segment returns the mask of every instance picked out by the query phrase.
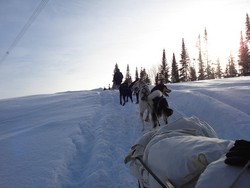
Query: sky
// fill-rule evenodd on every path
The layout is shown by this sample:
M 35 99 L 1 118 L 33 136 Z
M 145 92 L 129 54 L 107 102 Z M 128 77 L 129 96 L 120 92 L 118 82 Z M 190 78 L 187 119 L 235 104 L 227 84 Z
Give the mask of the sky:
M 116 62 L 125 76 L 127 65 L 129 65 L 131 75 L 134 80 L 135 69 L 145 68 L 149 71 L 159 66 L 161 62 L 163 49 L 166 49 L 167 64 L 171 64 L 173 52 L 178 62 L 180 58 L 182 37 L 184 40 L 191 60 L 196 59 L 198 55 L 196 45 L 198 34 L 202 37 L 206 27 L 208 33 L 209 49 L 209 56 L 213 59 L 220 57 L 224 64 L 231 51 L 236 57 L 239 46 L 240 32 L 245 30 L 246 15 L 250 2 L 246 0 L 223 0 L 219 1 L 211 0 L 207 1 L 191 0 L 160 0 L 154 1 L 146 0 L 129 0 L 125 1 L 105 0 L 84 1 L 80 0 L 71 1 L 61 0 L 25 0 L 21 2 L 17 0 L 0 2 L 0 83 L 0 98 L 6 98 L 45 93 L 53 93 L 61 91 L 67 91 L 108 87 L 111 83 Z M 33 13 L 42 1 L 47 3 L 22 34 L 18 41 L 15 40 Z
M 146 130 L 142 133 L 142 123 L 140 119 L 138 105 L 129 101 L 122 107 L 119 102 L 119 90 L 108 90 L 96 89 L 94 90 L 87 90 L 55 93 L 0 100 L 0 187 L 24 188 L 59 188 L 63 187 L 72 188 L 94 188 L 98 187 L 107 188 L 131 188 L 138 187 L 136 178 L 131 173 L 129 165 L 124 165 L 124 159 L 129 153 L 132 146 L 151 130 L 152 126 L 149 122 L 145 125 Z M 172 125 L 182 118 L 195 119 L 202 125 L 208 124 L 216 133 L 219 140 L 215 143 L 232 142 L 238 139 L 250 140 L 250 110 L 249 97 L 250 77 L 239 77 L 226 79 L 180 83 L 167 85 L 172 91 L 167 98 L 169 105 L 174 111 L 173 115 L 169 118 L 169 124 L 165 126 L 160 118 L 161 126 L 156 128 L 156 134 Z M 215 159 L 213 154 L 213 161 L 204 172 L 197 188 L 209 188 L 213 187 L 228 188 L 230 184 L 237 176 L 242 168 L 226 166 L 220 155 Z M 172 165 L 172 172 L 183 172 L 184 166 L 179 164 L 183 159 L 183 152 L 177 146 L 173 151 L 178 164 L 164 160 L 164 164 Z M 248 169 L 242 176 L 237 184 L 237 188 L 246 188 L 249 184 L 250 172 Z M 204 153 L 213 153 L 201 139 L 199 144 L 188 147 L 189 151 L 195 150 L 200 146 L 204 149 Z M 223 157 L 229 148 L 221 147 L 221 156 Z M 154 172 L 159 175 L 158 169 Z

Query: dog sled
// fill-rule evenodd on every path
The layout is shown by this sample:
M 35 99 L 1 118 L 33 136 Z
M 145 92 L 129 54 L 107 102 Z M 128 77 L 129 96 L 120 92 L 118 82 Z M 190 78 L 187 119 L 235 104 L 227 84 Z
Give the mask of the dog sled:
M 195 117 L 190 117 L 188 118 L 181 118 L 159 129 L 145 133 L 131 148 L 124 161 L 128 166 L 132 175 L 138 179 L 139 187 L 144 188 L 212 188 L 210 187 L 227 188 L 231 187 L 240 188 L 244 188 L 249 186 L 250 174 L 250 169 L 246 167 L 250 166 L 249 158 L 247 158 L 248 162 L 242 166 L 230 166 L 224 163 L 230 150 L 234 147 L 235 141 L 229 140 L 219 139 L 215 132 L 210 125 L 202 121 Z

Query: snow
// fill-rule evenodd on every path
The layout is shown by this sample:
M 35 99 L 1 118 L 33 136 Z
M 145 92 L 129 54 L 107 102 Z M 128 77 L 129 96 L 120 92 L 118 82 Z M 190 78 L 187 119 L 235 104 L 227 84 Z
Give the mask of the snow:
M 117 187 L 137 187 L 137 180 L 130 174 L 129 169 L 124 163 L 124 159 L 131 147 L 142 134 L 142 125 L 140 121 L 138 105 L 129 102 L 124 106 L 119 105 L 119 95 L 118 90 L 107 90 L 103 92 L 102 88 L 89 91 L 71 91 L 47 95 L 40 95 L 0 100 L 0 187 L 15 188 L 23 187 L 27 188 L 62 187 L 100 187 L 104 188 Z M 250 140 L 250 77 L 241 77 L 225 79 L 192 82 L 173 84 L 167 84 L 172 91 L 167 99 L 174 113 L 168 122 L 172 122 L 181 117 L 195 116 L 212 126 L 220 138 L 233 140 L 240 139 Z M 148 123 L 146 128 L 150 129 L 152 124 Z

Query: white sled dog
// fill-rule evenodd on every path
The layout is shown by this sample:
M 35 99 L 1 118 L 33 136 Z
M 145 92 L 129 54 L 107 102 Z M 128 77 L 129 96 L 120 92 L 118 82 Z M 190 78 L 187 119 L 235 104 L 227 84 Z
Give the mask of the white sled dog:
M 134 88 L 138 90 L 139 90 L 139 106 L 140 118 L 142 122 L 143 127 L 142 130 L 145 130 L 145 121 L 149 121 L 149 116 L 151 113 L 151 119 L 154 129 L 157 125 L 157 122 L 159 125 L 159 116 L 163 115 L 164 122 L 167 124 L 167 118 L 173 113 L 172 109 L 168 108 L 168 106 L 166 102 L 165 103 L 163 102 L 167 100 L 166 99 L 162 100 L 158 100 L 158 105 L 154 105 L 154 100 L 157 99 L 161 99 L 163 98 L 163 94 L 162 91 L 158 90 L 156 90 L 151 93 L 149 88 L 147 84 L 143 81 L 139 79 L 134 85 Z M 144 120 L 144 114 L 146 110 L 146 116 Z
M 134 86 L 135 90 L 139 90 L 139 108 L 140 118 L 143 126 L 142 130 L 146 129 L 145 128 L 145 121 L 149 121 L 150 105 L 152 106 L 153 105 L 153 101 L 147 101 L 147 97 L 150 93 L 149 87 L 148 86 L 145 82 L 140 79 L 134 84 Z M 146 110 L 146 117 L 144 120 L 144 114 Z

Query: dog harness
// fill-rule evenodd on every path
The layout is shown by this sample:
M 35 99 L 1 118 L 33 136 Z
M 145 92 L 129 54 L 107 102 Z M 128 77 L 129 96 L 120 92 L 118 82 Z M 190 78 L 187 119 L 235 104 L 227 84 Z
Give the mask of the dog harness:
M 141 100 L 145 100 L 146 101 L 148 96 L 150 93 L 149 89 L 148 89 L 147 85 L 144 85 L 141 90 L 141 95 L 142 93 Z

